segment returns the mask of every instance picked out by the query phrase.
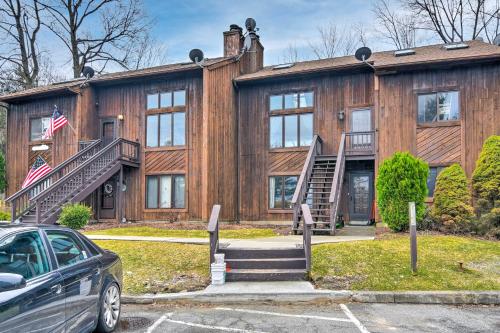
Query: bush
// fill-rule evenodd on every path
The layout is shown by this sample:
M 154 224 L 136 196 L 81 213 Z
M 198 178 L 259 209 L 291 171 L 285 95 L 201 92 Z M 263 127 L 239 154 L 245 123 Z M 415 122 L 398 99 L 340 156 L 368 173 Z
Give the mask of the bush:
M 436 184 L 434 194 L 434 201 L 432 210 L 432 214 L 442 227 L 443 231 L 454 232 L 467 232 L 471 231 L 471 223 L 473 219 L 473 208 L 471 205 L 471 197 L 468 185 L 468 181 L 465 173 L 459 164 L 453 164 L 440 172 L 436 180 Z
M 482 214 L 479 219 L 477 229 L 477 233 L 481 235 L 493 238 L 500 239 L 500 200 L 497 200 L 494 204 L 494 206 L 487 211 Z
M 500 135 L 492 135 L 485 142 L 479 157 L 476 163 L 476 167 L 472 176 L 472 184 L 478 198 L 486 200 L 489 202 L 490 207 L 493 207 L 495 201 L 500 199 Z
M 64 206 L 60 215 L 59 219 L 59 223 L 73 229 L 81 229 L 87 224 L 91 217 L 91 208 L 85 205 L 81 204 L 69 204 Z
M 4 211 L 0 211 L 0 221 L 10 221 L 11 219 L 11 214 L 7 212 Z
M 406 152 L 404 153 L 398 152 L 381 164 L 376 184 L 377 194 L 377 202 L 383 222 L 387 224 L 393 231 L 402 231 L 408 229 L 409 224 L 408 203 L 415 201 L 417 222 L 421 221 L 425 212 L 425 205 L 424 201 L 427 194 L 427 187 L 426 182 L 428 174 L 428 167 L 426 163 Z

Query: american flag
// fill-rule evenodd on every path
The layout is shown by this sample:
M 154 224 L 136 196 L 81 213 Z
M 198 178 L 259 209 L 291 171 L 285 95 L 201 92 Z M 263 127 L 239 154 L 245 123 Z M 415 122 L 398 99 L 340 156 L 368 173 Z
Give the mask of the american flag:
M 59 111 L 57 107 L 58 106 L 55 106 L 53 114 L 50 120 L 49 125 L 42 138 L 43 139 L 48 139 L 52 138 L 55 132 L 56 131 L 61 128 L 65 126 L 68 122 L 67 118 L 61 113 Z
M 29 171 L 22 185 L 22 189 L 28 186 L 47 174 L 52 171 L 52 169 L 41 156 L 38 156 L 35 162 Z

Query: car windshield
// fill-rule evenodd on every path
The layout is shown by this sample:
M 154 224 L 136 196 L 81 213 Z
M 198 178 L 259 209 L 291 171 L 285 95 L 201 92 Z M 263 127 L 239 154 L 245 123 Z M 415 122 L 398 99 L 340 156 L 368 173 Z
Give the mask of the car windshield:
M 46 252 L 38 232 L 35 231 L 17 233 L 0 240 L 0 273 L 9 273 L 22 275 L 26 280 L 48 272 L 49 268 Z

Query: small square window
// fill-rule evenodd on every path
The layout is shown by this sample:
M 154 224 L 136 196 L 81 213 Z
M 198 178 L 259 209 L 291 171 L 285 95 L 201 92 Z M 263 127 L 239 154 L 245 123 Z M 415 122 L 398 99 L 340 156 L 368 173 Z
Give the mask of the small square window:
M 284 95 L 284 108 L 287 109 L 291 109 L 298 108 L 299 106 L 298 94 L 296 93 L 292 94 L 288 94 Z
M 170 92 L 165 92 L 160 94 L 160 104 L 161 108 L 165 108 L 172 107 L 172 93 Z
M 274 96 L 270 96 L 270 111 L 278 110 L 282 110 L 283 108 L 283 95 L 272 95 Z
M 313 107 L 314 99 L 314 94 L 311 90 L 311 92 L 307 92 L 301 93 L 299 95 L 300 104 L 300 108 L 302 108 Z
M 186 100 L 186 91 L 184 90 L 178 90 L 180 91 L 176 91 L 172 94 L 174 94 L 174 101 L 173 106 L 185 106 Z
M 156 93 L 154 94 L 148 94 L 147 97 L 147 109 L 157 109 L 159 105 L 158 106 L 159 101 L 158 100 L 158 94 Z
M 45 132 L 48 128 L 50 121 L 51 117 L 42 117 L 40 118 L 34 118 L 30 120 L 30 141 L 35 141 L 42 140 L 42 138 Z

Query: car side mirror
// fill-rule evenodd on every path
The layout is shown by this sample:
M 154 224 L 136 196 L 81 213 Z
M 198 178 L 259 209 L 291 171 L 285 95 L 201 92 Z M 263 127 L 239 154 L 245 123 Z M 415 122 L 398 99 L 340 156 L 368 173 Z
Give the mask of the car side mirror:
M 26 282 L 25 278 L 21 275 L 17 274 L 5 273 L 0 273 L 0 292 L 2 292 L 20 289 L 25 287 L 26 286 Z

